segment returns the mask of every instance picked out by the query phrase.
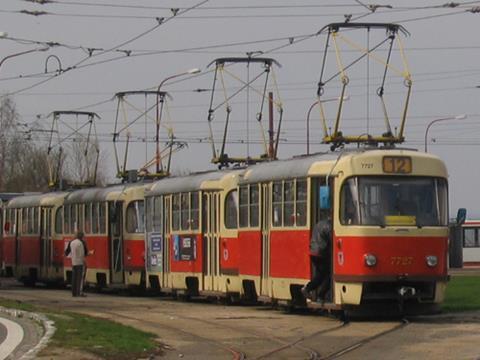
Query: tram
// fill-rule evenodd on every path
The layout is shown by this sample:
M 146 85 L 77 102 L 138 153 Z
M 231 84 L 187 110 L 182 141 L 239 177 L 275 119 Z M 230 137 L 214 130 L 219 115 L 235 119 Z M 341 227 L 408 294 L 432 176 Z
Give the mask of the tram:
M 69 241 L 73 239 L 77 231 L 82 231 L 90 254 L 86 258 L 86 283 L 100 288 L 109 287 L 135 287 L 144 286 L 145 278 L 144 251 L 144 190 L 147 185 L 139 183 L 99 188 L 92 188 L 77 190 L 68 194 L 63 205 L 56 213 L 56 223 L 60 232 L 63 236 L 63 245 L 65 249 Z M 71 280 L 72 269 L 70 258 L 64 257 L 64 278 L 68 284 Z
M 146 193 L 146 248 L 147 254 L 146 269 L 149 289 L 189 296 L 195 295 L 214 296 L 238 296 L 241 292 L 241 284 L 239 280 L 239 254 L 240 246 L 237 235 L 237 216 L 238 200 L 237 189 L 238 179 L 245 170 L 222 170 L 165 179 L 156 182 Z
M 333 234 L 331 256 L 331 292 L 321 306 L 339 309 L 383 302 L 436 305 L 442 301 L 448 277 L 447 272 L 448 229 L 447 173 L 444 163 L 435 156 L 410 150 L 394 149 L 374 149 L 322 154 L 260 164 L 236 171 L 219 171 L 159 181 L 146 193 L 146 238 L 148 287 L 189 294 L 235 296 L 246 299 L 293 304 L 306 303 L 300 289 L 313 276 L 309 255 L 310 238 L 313 226 L 322 218 L 332 222 Z
M 6 275 L 14 276 L 26 285 L 33 285 L 37 282 L 50 283 L 63 283 L 63 241 L 61 233 L 57 231 L 54 215 L 62 204 L 67 192 L 53 192 L 44 194 L 28 195 L 16 197 L 9 201 L 5 208 L 3 250 L 3 258 Z

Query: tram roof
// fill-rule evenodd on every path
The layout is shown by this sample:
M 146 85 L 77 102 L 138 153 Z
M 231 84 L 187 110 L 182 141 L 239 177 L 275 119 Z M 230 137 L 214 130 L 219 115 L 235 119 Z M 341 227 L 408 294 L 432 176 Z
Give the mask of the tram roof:
M 333 161 L 340 155 L 337 153 L 322 153 L 314 155 L 298 157 L 285 160 L 280 160 L 254 165 L 248 168 L 241 183 L 261 182 L 266 181 L 299 177 L 303 177 L 307 176 L 311 167 L 315 162 L 322 161 Z
M 61 191 L 63 192 L 55 192 L 40 194 L 36 194 L 19 196 L 15 197 L 8 202 L 7 208 L 21 208 L 39 206 L 45 206 L 54 205 L 54 202 L 60 198 L 63 198 L 69 193 Z
M 71 193 L 67 196 L 65 200 L 65 204 L 92 202 L 112 200 L 108 197 L 116 193 L 120 196 L 127 190 L 136 189 L 144 187 L 147 184 L 141 183 L 135 183 L 133 184 L 123 184 L 115 185 L 104 187 L 100 187 L 84 189 L 77 190 Z
M 202 184 L 206 181 L 213 181 L 220 180 L 225 176 L 238 173 L 245 170 L 232 170 L 228 169 L 226 170 L 219 170 L 195 174 L 191 174 L 186 176 L 168 178 L 157 181 L 150 189 L 147 194 L 149 196 L 173 193 L 184 192 L 199 190 L 202 188 Z
M 23 193 L 0 193 L 0 200 L 1 202 L 5 202 L 9 201 L 14 198 L 19 196 L 23 196 L 27 194 Z
M 358 149 L 346 149 L 340 152 L 332 152 L 301 156 L 290 159 L 276 161 L 254 165 L 248 168 L 243 177 L 239 182 L 241 184 L 261 182 L 274 180 L 289 179 L 308 176 L 313 173 L 318 174 L 329 174 L 331 171 L 333 176 L 337 170 L 341 169 L 345 170 L 345 166 L 352 167 L 355 161 L 364 158 L 375 157 L 387 155 L 398 156 L 406 156 L 415 157 L 422 165 L 418 166 L 421 168 L 427 163 L 432 165 L 430 169 L 427 169 L 428 173 L 446 174 L 446 169 L 440 159 L 434 155 L 416 151 L 415 149 L 395 148 L 362 148 Z M 417 175 L 420 175 L 422 171 L 416 170 Z

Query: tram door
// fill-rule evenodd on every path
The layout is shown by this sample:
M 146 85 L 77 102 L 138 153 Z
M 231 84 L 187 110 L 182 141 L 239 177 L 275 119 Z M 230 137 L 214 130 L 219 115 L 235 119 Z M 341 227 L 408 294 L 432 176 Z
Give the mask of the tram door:
M 15 234 L 15 245 L 14 243 L 15 251 L 15 260 L 14 258 L 15 265 L 15 269 L 17 269 L 13 271 L 18 271 L 18 267 L 20 263 L 21 245 L 21 240 L 20 238 L 22 233 L 22 229 L 27 227 L 25 226 L 27 220 L 26 216 L 26 212 L 22 209 L 16 209 L 17 213 L 17 224 Z
M 217 192 L 204 192 L 202 200 L 202 222 L 203 244 L 203 289 L 206 291 L 214 291 L 218 290 L 218 277 L 220 273 L 219 256 L 219 240 L 220 236 L 219 232 L 220 226 L 220 194 Z
M 51 220 L 52 212 L 52 208 L 42 207 L 40 211 L 41 216 L 40 219 L 40 267 L 41 267 L 40 271 L 42 276 L 48 276 L 48 270 L 52 264 L 52 248 L 53 250 L 52 241 Z
M 110 259 L 110 282 L 113 284 L 123 283 L 124 279 L 123 262 L 123 206 L 123 202 L 109 202 L 109 214 L 110 218 L 109 225 Z
M 261 251 L 262 261 L 261 275 L 260 294 L 262 296 L 270 296 L 270 288 L 269 284 L 270 270 L 270 230 L 271 226 L 270 222 L 271 216 L 271 200 L 270 193 L 269 184 L 261 184 L 261 231 L 261 235 L 262 247 Z
M 147 260 L 146 258 L 147 272 L 150 274 L 157 274 L 159 277 L 159 282 L 158 286 L 165 286 L 166 278 L 164 264 L 165 257 L 164 234 L 164 210 L 163 203 L 164 199 L 162 195 L 154 198 L 147 198 L 146 202 L 147 208 L 146 214 L 147 218 Z
M 171 226 L 170 228 L 171 220 L 171 197 L 165 197 L 163 204 L 164 218 L 163 227 L 164 235 L 163 258 L 163 286 L 173 288 L 173 283 L 172 279 L 170 275 L 171 269 L 170 242 L 171 244 Z

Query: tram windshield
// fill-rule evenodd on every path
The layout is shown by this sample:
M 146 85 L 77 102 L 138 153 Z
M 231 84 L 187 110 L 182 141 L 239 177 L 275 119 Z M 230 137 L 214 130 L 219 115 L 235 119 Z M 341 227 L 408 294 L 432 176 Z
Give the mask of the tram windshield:
M 422 177 L 368 177 L 352 177 L 343 184 L 341 196 L 340 220 L 342 224 L 347 225 L 409 226 L 446 226 L 448 222 L 447 203 L 447 185 L 445 179 Z

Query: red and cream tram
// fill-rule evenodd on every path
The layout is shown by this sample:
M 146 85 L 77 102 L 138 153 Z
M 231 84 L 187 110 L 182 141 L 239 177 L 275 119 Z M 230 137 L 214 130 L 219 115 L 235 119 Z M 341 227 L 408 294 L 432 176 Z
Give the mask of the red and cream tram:
M 240 294 L 239 269 L 239 261 L 240 245 L 237 239 L 237 189 L 238 179 L 244 170 L 224 170 L 164 179 L 156 182 L 146 194 L 146 212 L 147 286 L 151 289 L 188 295 L 236 296 Z
M 332 159 L 332 154 L 306 157 L 257 165 L 248 169 L 239 183 L 239 210 L 240 275 L 245 289 L 254 287 L 257 297 L 273 300 L 290 301 L 301 300 L 300 287 L 310 279 L 309 241 L 312 227 L 320 220 L 331 220 L 333 230 L 331 282 L 331 293 L 326 300 L 326 306 L 343 307 L 363 305 L 380 301 L 408 302 L 436 304 L 442 301 L 447 280 L 448 219 L 447 208 L 447 173 L 443 162 L 432 155 L 406 150 L 379 150 L 341 152 Z
M 333 308 L 343 308 L 381 302 L 435 305 L 442 301 L 448 277 L 447 272 L 448 215 L 447 210 L 447 173 L 443 162 L 432 155 L 401 149 L 376 149 L 338 152 L 259 164 L 242 170 L 213 172 L 163 180 L 154 184 L 146 196 L 146 216 L 147 278 L 150 287 L 196 294 L 238 295 L 243 298 L 294 304 L 305 303 L 300 289 L 311 277 L 309 246 L 313 226 L 323 218 L 331 221 L 333 229 L 331 284 L 331 291 L 323 306 Z
M 5 208 L 3 251 L 3 258 L 6 274 L 14 276 L 27 285 L 34 285 L 37 281 L 47 283 L 63 283 L 63 241 L 61 232 L 57 232 L 54 220 L 54 215 L 62 204 L 67 192 L 54 192 L 39 195 L 28 195 L 16 197 L 9 201 Z
M 128 287 L 143 286 L 145 266 L 144 261 L 144 190 L 147 185 L 141 184 L 130 184 L 101 188 L 92 188 L 73 191 L 66 197 L 63 207 L 59 208 L 56 214 L 56 223 L 59 231 L 63 234 L 65 248 L 77 231 L 83 231 L 90 255 L 86 259 L 87 266 L 86 283 L 100 287 Z M 65 278 L 68 283 L 71 278 L 71 261 L 68 257 L 64 259 Z

